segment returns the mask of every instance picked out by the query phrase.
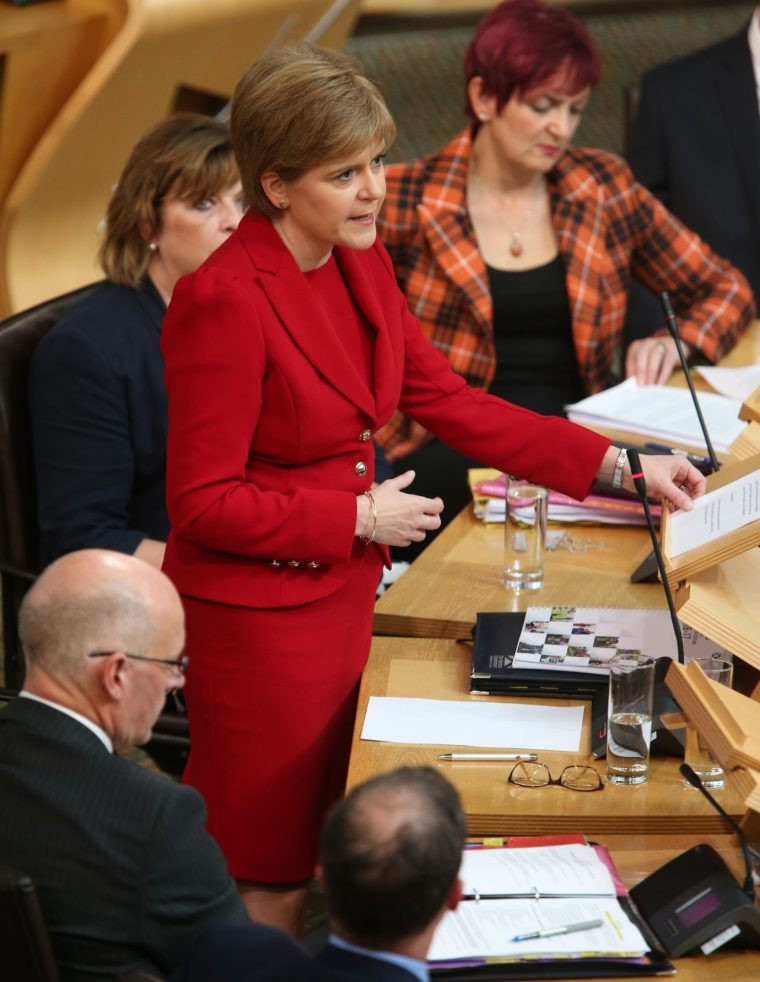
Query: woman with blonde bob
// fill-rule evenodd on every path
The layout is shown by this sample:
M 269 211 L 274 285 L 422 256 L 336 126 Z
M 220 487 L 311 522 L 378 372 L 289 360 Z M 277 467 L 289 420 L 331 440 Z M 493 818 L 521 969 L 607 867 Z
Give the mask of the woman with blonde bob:
M 233 97 L 231 127 L 245 193 L 252 207 L 230 239 L 194 274 L 178 283 L 167 314 L 162 341 L 169 403 L 167 498 L 172 527 L 164 567 L 183 595 L 187 620 L 187 650 L 193 664 L 185 690 L 193 739 L 185 780 L 200 789 L 208 803 L 210 832 L 219 840 L 254 918 L 293 930 L 314 866 L 318 833 L 327 807 L 343 790 L 359 679 L 369 651 L 375 586 L 390 545 L 405 546 L 439 525 L 443 501 L 407 493 L 412 472 L 373 485 L 372 434 L 399 406 L 456 446 L 489 464 L 583 497 L 596 475 L 611 480 L 620 454 L 605 439 L 559 419 L 546 419 L 468 387 L 421 333 L 399 290 L 387 254 L 376 238 L 375 221 L 385 193 L 383 158 L 395 128 L 379 92 L 343 55 L 302 47 L 265 55 L 240 82 Z M 683 458 L 649 458 L 644 465 L 651 490 L 686 508 L 705 482 Z M 617 467 L 631 488 L 630 469 Z
M 184 113 L 162 121 L 151 128 L 134 147 L 110 199 L 100 259 L 106 278 L 44 338 L 34 356 L 31 377 L 31 408 L 38 487 L 39 519 L 46 560 L 88 546 L 132 553 L 160 567 L 168 531 L 165 495 L 166 403 L 160 343 L 162 318 L 178 277 L 193 271 L 234 230 L 242 214 L 242 194 L 228 127 L 214 118 Z

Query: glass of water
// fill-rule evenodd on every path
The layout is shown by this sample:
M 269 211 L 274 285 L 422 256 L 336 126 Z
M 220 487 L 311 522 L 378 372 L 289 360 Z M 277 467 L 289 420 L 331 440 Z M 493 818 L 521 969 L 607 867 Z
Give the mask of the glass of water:
M 652 715 L 653 689 L 655 660 L 638 652 L 616 654 L 609 662 L 609 689 L 606 775 L 608 782 L 615 784 L 642 784 L 648 779 Z
M 708 747 L 696 728 L 689 724 L 686 731 L 685 760 L 699 777 L 704 787 L 712 790 L 723 788 L 725 784 L 724 771 L 712 755 Z M 732 687 L 733 665 L 730 661 L 716 658 L 700 658 L 694 660 L 707 677 L 720 684 Z M 694 786 L 685 781 L 685 786 L 691 788 Z
M 547 492 L 545 488 L 506 476 L 505 544 L 504 561 L 504 586 L 511 590 L 526 590 L 539 589 L 543 583 L 547 512 Z

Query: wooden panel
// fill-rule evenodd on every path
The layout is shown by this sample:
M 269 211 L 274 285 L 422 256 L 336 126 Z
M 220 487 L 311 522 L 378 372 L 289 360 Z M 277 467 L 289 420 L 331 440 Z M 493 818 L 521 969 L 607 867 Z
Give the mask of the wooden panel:
M 97 275 L 95 258 L 100 238 L 99 228 L 112 187 L 132 146 L 147 127 L 172 111 L 178 89 L 196 89 L 228 99 L 239 77 L 270 45 L 296 43 L 311 33 L 332 7 L 331 0 L 143 0 L 128 0 L 123 28 L 64 106 L 33 152 L 8 195 L 0 229 L 0 313 L 19 310 L 93 280 Z M 337 0 L 339 16 L 327 25 L 324 41 L 339 42 L 352 28 L 359 0 Z

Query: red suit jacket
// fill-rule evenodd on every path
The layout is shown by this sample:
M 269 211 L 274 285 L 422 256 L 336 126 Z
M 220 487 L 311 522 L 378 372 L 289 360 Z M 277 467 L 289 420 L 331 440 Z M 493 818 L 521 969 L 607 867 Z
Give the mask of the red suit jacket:
M 356 519 L 356 499 L 373 481 L 373 434 L 399 407 L 447 443 L 487 464 L 582 498 L 586 494 L 609 442 L 562 419 L 542 417 L 471 388 L 451 370 L 445 357 L 422 334 L 397 285 L 389 257 L 379 241 L 366 252 L 336 247 L 335 256 L 351 291 L 375 335 L 373 379 L 348 357 L 335 326 L 323 315 L 318 298 L 267 218 L 250 212 L 227 242 L 195 273 L 178 282 L 161 332 L 169 407 L 167 462 L 167 503 L 172 528 L 164 568 L 182 593 L 223 603 L 264 608 L 296 605 L 323 597 L 338 589 L 349 575 Z

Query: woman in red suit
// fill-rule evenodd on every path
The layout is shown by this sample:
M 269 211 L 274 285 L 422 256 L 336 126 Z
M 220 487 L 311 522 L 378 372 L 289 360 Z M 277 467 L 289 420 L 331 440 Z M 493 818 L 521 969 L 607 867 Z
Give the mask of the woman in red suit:
M 395 129 L 381 96 L 347 59 L 333 52 L 308 49 L 277 51 L 258 62 L 236 88 L 231 117 L 233 139 L 250 210 L 234 234 L 203 266 L 176 286 L 162 335 L 169 405 L 167 494 L 172 529 L 164 567 L 184 596 L 191 667 L 186 688 L 193 745 L 185 777 L 207 798 L 210 832 L 219 840 L 254 918 L 293 929 L 313 868 L 318 832 L 325 810 L 343 789 L 359 678 L 368 655 L 375 586 L 389 545 L 408 545 L 438 526 L 443 502 L 406 493 L 412 472 L 373 486 L 372 434 L 400 407 L 445 441 L 486 463 L 582 498 L 596 476 L 611 480 L 616 469 L 631 488 L 630 470 L 607 440 L 557 418 L 545 418 L 468 387 L 420 331 L 397 287 L 391 263 L 375 234 L 375 219 L 384 195 L 383 156 Z M 682 459 L 654 456 L 644 464 L 649 487 L 682 507 L 704 488 L 703 478 Z

